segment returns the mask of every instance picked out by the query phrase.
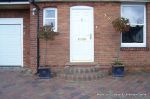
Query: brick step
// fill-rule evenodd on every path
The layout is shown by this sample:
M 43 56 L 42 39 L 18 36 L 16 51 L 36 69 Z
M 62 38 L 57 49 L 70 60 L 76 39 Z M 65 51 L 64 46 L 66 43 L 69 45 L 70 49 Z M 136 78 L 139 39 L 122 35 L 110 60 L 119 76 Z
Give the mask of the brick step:
M 80 74 L 70 74 L 60 73 L 58 76 L 58 77 L 63 78 L 67 80 L 81 81 L 85 81 L 96 80 L 100 78 L 102 78 L 108 75 L 108 73 L 106 72 L 94 72 L 96 73 L 92 73 Z
M 65 70 L 60 71 L 57 75 L 58 77 L 63 78 L 67 80 L 82 81 L 96 80 L 100 78 L 104 77 L 108 75 L 108 68 L 107 70 L 104 66 L 102 67 L 98 64 L 94 65 L 96 66 L 91 65 L 93 66 L 87 65 L 89 66 L 85 65 L 81 65 L 79 64 L 77 65 L 70 65 L 72 66 L 67 65 L 64 69 Z
M 67 67 L 64 69 L 64 73 L 67 74 L 84 74 L 89 73 L 98 72 L 99 70 L 99 68 L 95 66 L 93 67 L 85 67 L 87 68 L 83 67 L 77 67 L 73 66 L 75 67 Z

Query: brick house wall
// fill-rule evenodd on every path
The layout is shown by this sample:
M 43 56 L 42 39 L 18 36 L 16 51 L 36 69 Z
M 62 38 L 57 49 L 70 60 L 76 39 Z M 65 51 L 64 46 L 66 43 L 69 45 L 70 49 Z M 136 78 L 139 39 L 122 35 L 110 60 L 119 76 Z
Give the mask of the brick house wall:
M 43 9 L 49 7 L 56 7 L 58 11 L 58 30 L 59 34 L 55 39 L 54 41 L 49 41 L 48 44 L 48 51 L 47 56 L 48 60 L 47 65 L 49 65 L 52 67 L 56 67 L 61 68 L 65 66 L 65 64 L 69 62 L 70 58 L 70 7 L 75 6 L 81 5 L 86 6 L 92 6 L 94 9 L 94 61 L 104 66 L 110 66 L 111 62 L 115 60 L 116 56 L 116 51 L 120 43 L 120 34 L 115 32 L 111 24 L 111 21 L 119 16 L 120 16 L 120 3 L 104 2 L 88 3 L 78 2 L 54 3 L 50 3 L 44 2 L 46 3 L 37 3 L 40 7 L 40 27 L 43 26 Z M 36 71 L 37 61 L 37 37 L 36 39 L 37 33 L 37 17 L 36 15 L 32 15 L 32 11 L 33 5 L 30 5 L 30 10 L 28 9 L 0 9 L 0 18 L 23 18 L 24 28 L 23 36 L 24 58 L 23 57 L 24 63 L 24 67 L 30 68 L 35 71 Z M 150 70 L 150 53 L 149 49 L 150 43 L 149 37 L 150 39 L 150 3 L 147 3 L 146 7 L 147 32 L 147 48 L 121 48 L 120 54 L 120 58 L 126 66 L 132 70 L 137 70 L 141 67 L 147 69 L 145 70 Z M 42 39 L 40 42 L 40 65 L 44 65 L 44 53 L 45 43 Z
M 29 23 L 30 21 L 29 10 L 27 9 L 19 9 L 21 10 L 17 9 L 0 9 L 0 18 L 23 18 L 23 57 L 24 55 L 23 59 L 23 63 L 24 67 L 28 67 L 29 69 L 30 65 L 30 45 L 29 47 L 30 43 L 30 29 L 29 31 L 30 27 Z
M 70 54 L 69 56 L 70 50 L 70 40 L 69 35 L 70 37 L 70 7 L 73 6 L 79 5 L 88 6 L 92 6 L 94 9 L 94 54 L 95 62 L 99 63 L 101 65 L 108 66 L 115 60 L 116 56 L 116 51 L 120 43 L 120 34 L 115 32 L 115 31 L 112 26 L 111 21 L 119 16 L 120 16 L 120 3 L 106 3 L 102 2 L 96 3 L 77 3 L 73 3 L 69 2 L 71 3 L 38 3 L 41 9 L 40 12 L 40 26 L 44 25 L 43 24 L 43 9 L 47 7 L 56 7 L 58 11 L 58 30 L 59 34 L 54 41 L 49 41 L 48 44 L 48 51 L 47 55 L 48 61 L 47 65 L 59 67 L 64 67 L 64 66 L 70 59 Z M 148 48 L 121 48 L 120 55 L 120 57 L 123 62 L 128 68 L 132 69 L 145 68 L 150 71 L 149 65 L 150 67 L 150 60 L 149 62 L 150 56 L 150 52 Z M 30 24 L 32 28 L 33 29 L 30 28 L 30 39 L 31 58 L 30 56 L 31 65 L 32 67 L 36 66 L 36 24 L 36 16 L 31 15 L 31 10 L 30 11 L 30 20 L 31 18 Z M 147 3 L 146 7 L 147 15 L 147 43 L 147 47 L 149 47 L 150 43 L 150 32 L 149 34 L 150 28 L 150 3 Z M 45 64 L 44 63 L 44 54 L 45 42 L 41 40 L 40 43 L 40 49 L 41 65 Z M 31 4 L 31 9 L 34 7 Z M 108 17 L 110 17 L 110 21 L 109 18 Z

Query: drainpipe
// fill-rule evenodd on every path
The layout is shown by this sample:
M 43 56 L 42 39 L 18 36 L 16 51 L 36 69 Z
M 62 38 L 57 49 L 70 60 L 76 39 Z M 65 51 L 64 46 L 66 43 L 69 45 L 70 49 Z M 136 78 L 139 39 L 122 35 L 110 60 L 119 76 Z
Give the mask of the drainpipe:
M 39 31 L 39 14 L 40 8 L 35 2 L 35 0 L 29 0 L 30 3 L 35 6 L 36 9 L 32 9 L 35 10 L 35 14 L 33 15 L 37 15 L 37 66 L 36 70 L 37 70 L 36 74 L 40 73 L 39 72 L 40 61 L 40 57 L 39 52 L 40 52 L 39 43 L 39 39 L 38 35 Z

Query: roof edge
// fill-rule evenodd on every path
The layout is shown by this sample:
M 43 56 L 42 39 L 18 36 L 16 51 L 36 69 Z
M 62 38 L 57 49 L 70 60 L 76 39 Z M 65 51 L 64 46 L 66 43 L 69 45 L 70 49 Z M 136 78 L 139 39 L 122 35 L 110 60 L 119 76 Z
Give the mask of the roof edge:
M 145 3 L 150 2 L 150 0 L 35 0 L 35 2 L 134 2 Z

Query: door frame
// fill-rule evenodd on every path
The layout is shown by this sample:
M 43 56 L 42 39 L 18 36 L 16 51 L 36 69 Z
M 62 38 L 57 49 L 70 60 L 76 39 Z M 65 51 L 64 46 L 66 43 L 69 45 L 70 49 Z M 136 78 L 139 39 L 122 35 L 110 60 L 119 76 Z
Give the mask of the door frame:
M 92 10 L 92 16 L 93 18 L 91 24 L 92 22 L 93 27 L 91 27 L 93 32 L 92 33 L 92 38 L 93 40 L 91 42 L 93 47 L 92 48 L 92 60 L 88 62 L 94 62 L 94 11 L 93 7 L 89 6 L 73 6 L 71 7 L 70 8 L 70 62 L 73 63 L 75 62 L 78 63 L 77 61 L 72 61 L 71 56 L 72 58 L 71 53 L 71 15 L 72 17 L 71 13 L 72 15 L 72 10 L 76 9 L 77 10 L 82 10 L 87 9 L 88 10 Z M 79 62 L 80 62 L 80 61 L 79 60 Z
M 0 18 L 0 25 L 14 25 L 12 24 L 16 25 L 20 25 L 21 26 L 21 30 L 20 28 L 21 32 L 20 30 L 21 33 L 20 35 L 21 37 L 21 67 L 23 67 L 23 18 Z

